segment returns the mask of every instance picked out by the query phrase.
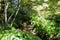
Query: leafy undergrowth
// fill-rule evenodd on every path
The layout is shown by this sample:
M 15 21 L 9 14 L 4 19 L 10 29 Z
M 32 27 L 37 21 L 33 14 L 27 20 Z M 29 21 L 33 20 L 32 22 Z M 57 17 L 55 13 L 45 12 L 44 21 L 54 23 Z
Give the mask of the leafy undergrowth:
M 41 39 L 31 34 L 29 34 L 20 30 L 15 31 L 17 30 L 3 30 L 1 31 L 0 32 L 0 40 L 41 40 Z

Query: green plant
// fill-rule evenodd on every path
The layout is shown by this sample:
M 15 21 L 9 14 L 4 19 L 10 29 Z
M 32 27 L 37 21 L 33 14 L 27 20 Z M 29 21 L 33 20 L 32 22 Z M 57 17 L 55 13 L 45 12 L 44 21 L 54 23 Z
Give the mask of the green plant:
M 31 34 L 28 34 L 20 30 L 7 30 L 3 31 L 0 31 L 0 40 L 41 40 L 41 39 Z

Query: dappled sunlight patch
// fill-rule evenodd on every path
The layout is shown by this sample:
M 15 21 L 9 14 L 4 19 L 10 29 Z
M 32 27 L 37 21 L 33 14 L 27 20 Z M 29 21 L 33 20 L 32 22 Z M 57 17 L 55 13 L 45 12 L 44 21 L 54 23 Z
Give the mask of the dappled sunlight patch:
M 37 11 L 44 9 L 43 8 L 43 6 L 41 5 L 36 5 L 38 6 L 34 6 L 31 8 Z
M 57 5 L 60 5 L 60 1 L 58 1 Z
M 37 0 L 30 0 L 34 2 L 35 1 Z
M 46 3 L 43 3 L 43 7 L 45 8 L 50 6 Z
M 44 2 L 48 2 L 50 0 L 44 0 Z

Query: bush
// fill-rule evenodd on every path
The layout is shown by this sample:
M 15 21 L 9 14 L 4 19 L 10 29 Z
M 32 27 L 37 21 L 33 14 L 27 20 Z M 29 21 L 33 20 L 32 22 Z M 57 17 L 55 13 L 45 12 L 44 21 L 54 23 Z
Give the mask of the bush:
M 0 31 L 0 40 L 41 40 L 41 39 L 31 34 L 28 34 L 20 30 L 7 30 L 3 31 Z
M 38 33 L 37 33 L 39 37 L 41 37 L 43 39 L 46 38 L 46 40 L 48 39 L 57 39 L 53 37 L 58 36 L 57 38 L 58 39 L 60 35 L 60 31 L 59 30 L 60 30 L 60 26 L 58 26 L 59 24 L 58 22 L 55 21 L 59 21 L 57 18 L 59 18 L 58 16 L 60 15 L 57 16 L 57 15 L 52 15 L 52 17 L 51 16 L 48 16 L 47 18 L 45 18 L 43 16 L 40 16 L 40 17 L 38 15 L 36 16 L 36 15 L 31 16 L 32 19 L 31 19 L 31 23 L 34 23 L 36 25 L 34 26 L 35 31 L 38 31 Z M 49 17 L 51 17 L 50 19 Z M 55 18 L 54 18 L 55 17 Z M 58 31 L 57 30 L 58 30 Z M 43 37 L 42 36 L 43 36 Z

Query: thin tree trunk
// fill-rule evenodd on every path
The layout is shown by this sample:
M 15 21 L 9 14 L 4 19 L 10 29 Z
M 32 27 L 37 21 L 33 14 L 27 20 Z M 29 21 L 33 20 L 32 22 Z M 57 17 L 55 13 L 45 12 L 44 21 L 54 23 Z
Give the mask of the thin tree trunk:
M 7 23 L 7 11 L 9 3 L 8 4 L 7 0 L 5 2 L 4 14 L 5 14 L 5 30 L 7 26 L 8 21 Z

